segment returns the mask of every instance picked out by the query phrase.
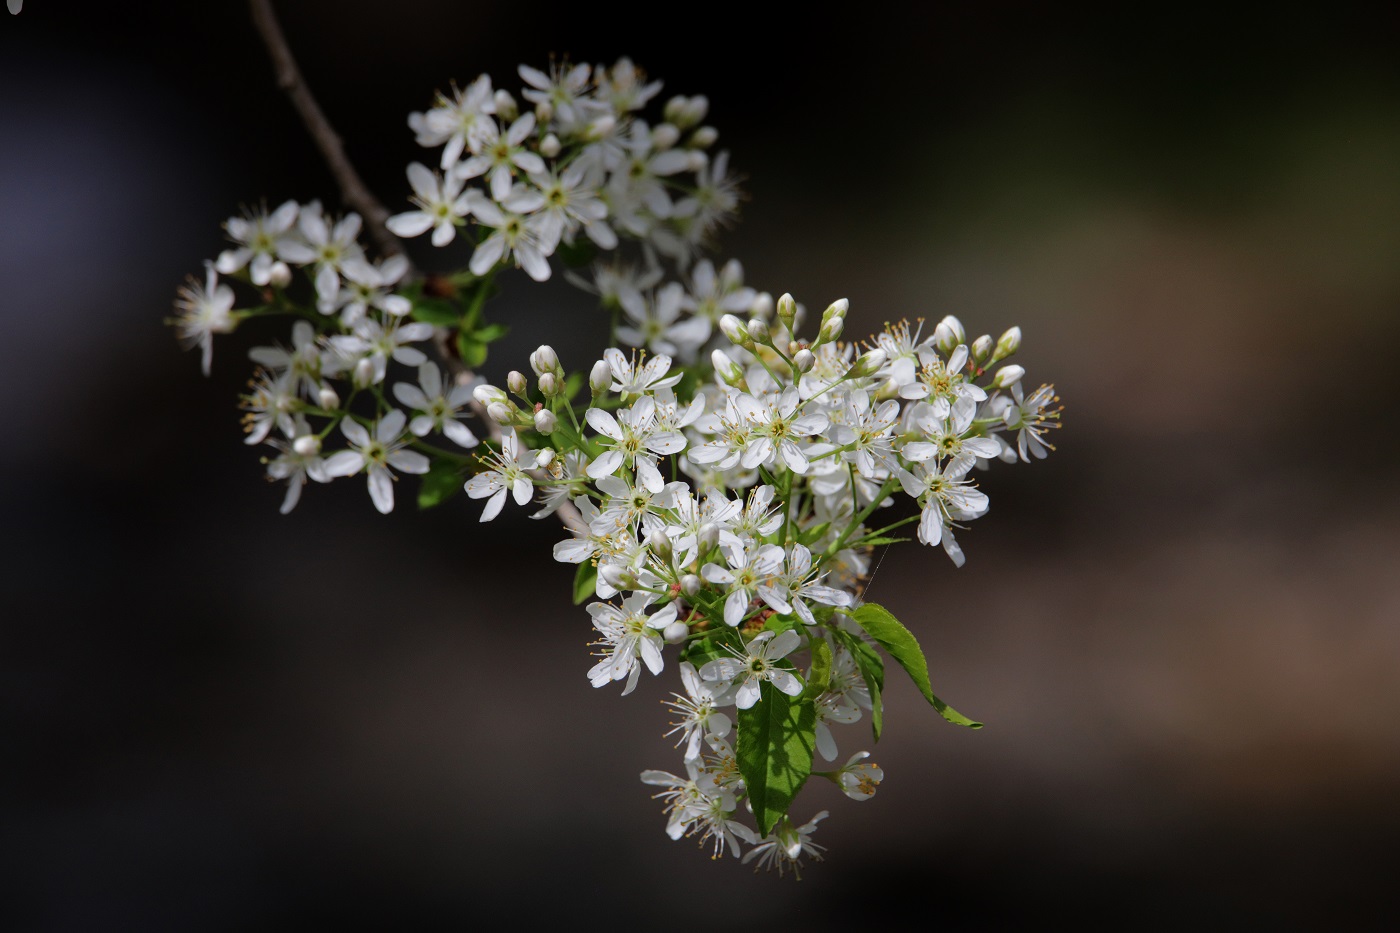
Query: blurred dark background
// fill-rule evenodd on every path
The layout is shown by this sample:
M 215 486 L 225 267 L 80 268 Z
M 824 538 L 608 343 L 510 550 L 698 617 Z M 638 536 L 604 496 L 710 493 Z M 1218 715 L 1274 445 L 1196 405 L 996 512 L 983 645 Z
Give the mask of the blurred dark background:
M 817 837 L 831 852 L 793 884 L 670 842 L 638 771 L 674 767 L 658 679 L 625 700 L 586 685 L 588 618 L 568 601 L 570 570 L 548 559 L 560 528 L 512 513 L 485 527 L 465 497 L 431 513 L 375 514 L 359 481 L 314 488 L 289 518 L 239 433 L 235 405 L 256 331 L 220 341 L 209 380 L 163 325 L 177 285 L 223 247 L 219 223 L 243 204 L 339 195 L 273 77 L 241 3 L 28 1 L 21 16 L 0 16 L 0 383 L 8 407 L 0 450 L 5 557 L 0 579 L 0 927 L 19 930 L 237 929 L 368 923 L 414 928 L 479 921 L 676 928 L 865 929 L 879 919 L 946 929 L 996 929 L 1060 919 L 1131 928 L 1394 928 L 1400 823 L 1400 505 L 1394 348 L 1400 333 L 1400 15 L 1342 3 L 1228 14 L 1211 7 L 1069 13 L 996 4 L 849 7 L 839 15 L 620 4 L 280 3 L 285 26 L 310 82 L 372 187 L 397 211 L 417 149 L 404 119 L 439 89 L 487 71 L 512 88 L 516 63 L 632 56 L 675 93 L 702 93 L 752 197 L 719 258 L 741 257 L 750 284 L 821 306 L 848 296 L 854 335 L 901 317 L 959 315 L 974 333 L 1023 326 L 1028 379 L 1055 381 L 1069 407 L 1051 459 L 985 476 L 994 509 L 965 534 L 966 569 L 914 544 L 890 550 L 870 590 L 923 640 L 940 694 L 989 725 L 977 734 L 942 724 L 902 679 L 891 678 L 881 793 L 860 805 L 814 783 L 797 811 L 833 810 Z M 500 306 L 515 330 L 486 367 L 498 379 L 546 334 L 573 368 L 595 359 L 604 323 L 584 294 L 514 277 Z M 869 746 L 864 724 L 839 734 L 843 751 Z M 412 244 L 425 264 L 463 260 Z

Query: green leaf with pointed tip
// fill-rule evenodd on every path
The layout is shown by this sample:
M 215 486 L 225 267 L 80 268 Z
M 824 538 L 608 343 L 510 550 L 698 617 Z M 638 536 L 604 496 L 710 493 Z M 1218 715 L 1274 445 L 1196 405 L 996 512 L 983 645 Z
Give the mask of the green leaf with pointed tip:
M 476 341 L 487 344 L 500 340 L 509 332 L 509 326 L 501 323 L 492 323 L 484 326 L 473 331 L 471 336 Z
M 450 301 L 440 298 L 420 298 L 413 300 L 411 315 L 415 320 L 428 323 L 435 326 L 448 327 L 456 327 L 461 319 L 461 309 Z
M 586 560 L 578 565 L 573 588 L 573 601 L 575 605 L 580 605 L 594 596 L 596 591 L 597 568 L 591 561 Z
M 462 490 L 463 486 L 462 475 L 455 466 L 443 460 L 437 460 L 432 463 L 428 472 L 422 476 L 417 499 L 418 509 L 423 510 L 437 506 Z
M 760 699 L 751 709 L 738 711 L 736 758 L 747 788 L 750 802 L 761 833 L 767 835 L 787 811 L 810 774 L 815 737 L 816 712 L 812 701 L 799 697 L 789 697 L 765 681 L 761 684 Z
M 805 546 L 809 546 L 813 544 L 826 534 L 830 527 L 831 522 L 825 522 L 803 532 L 798 535 L 798 542 Z
M 928 702 L 949 722 L 979 730 L 983 724 L 970 719 L 946 704 L 933 693 L 925 657 L 915 637 L 883 607 L 873 603 L 867 603 L 845 614 L 853 619 L 903 667 Z
M 459 355 L 466 366 L 474 369 L 481 366 L 487 359 L 487 346 L 474 338 L 466 332 L 459 332 L 457 340 L 457 347 Z
M 877 743 L 881 737 L 883 726 L 883 704 L 882 695 L 884 680 L 884 669 L 883 660 L 875 649 L 854 634 L 838 630 L 836 634 L 851 652 L 866 684 L 871 701 L 871 713 L 873 738 Z
M 802 696 L 806 699 L 814 700 L 829 689 L 832 670 L 832 653 L 826 641 L 821 638 L 814 638 L 811 645 L 812 663 L 807 675 L 807 682 Z

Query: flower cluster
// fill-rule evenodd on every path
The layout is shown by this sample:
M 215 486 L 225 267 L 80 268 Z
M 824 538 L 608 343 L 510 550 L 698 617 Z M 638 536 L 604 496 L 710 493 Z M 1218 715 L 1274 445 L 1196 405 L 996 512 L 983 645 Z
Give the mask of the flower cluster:
M 828 771 L 812 771 L 813 755 L 833 764 L 841 757 L 832 727 L 878 715 L 882 670 L 875 644 L 900 657 L 908 631 L 860 596 L 873 547 L 893 542 L 895 529 L 917 522 L 917 538 L 962 565 L 965 556 L 954 535 L 988 510 L 988 499 L 972 477 L 995 461 L 1015 462 L 1044 456 L 1060 413 L 1049 385 L 1025 393 L 1021 366 L 1003 362 L 1020 347 L 1020 330 L 969 341 L 959 320 L 947 316 L 928 335 L 906 322 L 888 328 L 862 349 L 840 341 L 848 304 L 831 304 L 811 341 L 797 337 L 798 305 L 787 295 L 747 321 L 726 314 L 718 322 L 730 345 L 694 367 L 676 367 L 671 357 L 609 350 L 588 374 L 590 401 L 579 410 L 559 389 L 567 380 L 554 350 L 542 346 L 531 359 L 537 386 L 517 372 L 506 389 L 484 384 L 474 393 L 505 432 L 501 453 L 491 455 L 465 487 L 470 496 L 490 499 L 481 520 L 496 518 L 510 493 L 522 506 L 536 493 L 547 512 L 570 500 L 583 520 L 554 550 L 555 560 L 577 565 L 576 592 L 593 622 L 595 663 L 586 673 L 595 688 L 617 683 L 629 695 L 646 672 L 661 674 L 673 649 L 683 689 L 671 702 L 685 775 L 647 771 L 642 780 L 663 788 L 671 837 L 696 835 L 718 855 L 726 851 L 782 869 L 821 851 L 810 839 L 817 820 L 795 827 L 785 811 L 808 774 L 824 775 L 855 800 L 869 799 L 884 775 L 862 750 Z M 793 721 L 786 766 L 806 750 L 806 768 L 783 789 L 764 770 L 767 747 L 754 747 L 746 722 Z M 937 700 L 947 719 L 974 725 Z M 877 522 L 883 510 L 910 511 L 914 513 Z M 756 819 L 757 830 L 742 823 L 743 804 Z

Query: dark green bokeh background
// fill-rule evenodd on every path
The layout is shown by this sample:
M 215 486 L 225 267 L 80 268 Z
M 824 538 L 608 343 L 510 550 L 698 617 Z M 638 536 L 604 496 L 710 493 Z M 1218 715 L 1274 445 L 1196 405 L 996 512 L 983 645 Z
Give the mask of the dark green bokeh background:
M 861 805 L 814 784 L 797 813 L 832 810 L 818 837 L 832 852 L 799 883 L 758 875 L 670 841 L 638 771 L 679 764 L 662 733 L 664 678 L 623 699 L 586 685 L 588 618 L 568 602 L 570 570 L 548 560 L 559 527 L 513 512 L 485 527 L 465 498 L 431 513 L 375 514 L 358 481 L 313 489 L 290 518 L 239 437 L 235 402 L 252 333 L 222 341 L 208 381 L 162 325 L 177 284 L 221 248 L 220 220 L 256 199 L 339 197 L 271 74 L 241 4 L 28 2 L 20 17 L 0 17 L 0 388 L 9 404 L 0 449 L 5 560 L 0 582 L 0 925 L 15 929 L 207 929 L 557 920 L 586 927 L 865 929 L 876 919 L 931 928 L 994 929 L 1057 919 L 1131 928 L 1370 928 L 1394 919 L 1400 789 L 1400 512 L 1394 348 L 1400 321 L 1400 73 L 1396 15 L 1343 4 L 1223 15 L 1217 8 L 1057 12 L 975 3 L 757 19 L 760 8 L 283 3 L 287 31 L 311 83 L 371 185 L 397 210 L 417 148 L 403 120 L 439 87 L 488 71 L 510 87 L 516 62 L 632 56 L 678 93 L 702 93 L 752 197 L 719 257 L 741 257 L 751 284 L 819 306 L 848 296 L 853 335 L 899 318 L 957 313 L 975 333 L 1022 325 L 1029 379 L 1055 381 L 1069 408 L 1051 460 L 986 475 L 993 511 L 964 535 L 966 569 L 914 544 L 890 550 L 870 591 L 918 632 L 942 696 L 989 725 L 977 734 L 942 724 L 903 681 L 890 688 L 880 795 Z M 576 369 L 597 357 L 604 322 L 583 294 L 515 276 L 499 305 L 515 330 L 487 367 L 497 379 L 544 338 Z M 838 735 L 844 751 L 869 746 L 863 724 Z M 465 259 L 412 244 L 425 265 Z

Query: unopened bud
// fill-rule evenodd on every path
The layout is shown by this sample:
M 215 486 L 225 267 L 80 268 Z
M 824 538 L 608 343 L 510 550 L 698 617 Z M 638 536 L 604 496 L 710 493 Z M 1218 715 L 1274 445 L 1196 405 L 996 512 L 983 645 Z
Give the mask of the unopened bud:
M 507 375 L 507 387 L 510 392 L 518 396 L 524 396 L 528 389 L 528 381 L 524 374 L 518 371 L 511 370 Z
M 718 526 L 712 523 L 706 523 L 700 530 L 698 536 L 698 543 L 700 555 L 704 555 L 718 546 L 720 534 Z
M 993 351 L 995 346 L 991 337 L 985 334 L 976 338 L 969 349 L 971 357 L 978 366 L 982 366 L 987 363 Z
M 756 293 L 755 297 L 749 308 L 749 314 L 753 317 L 759 317 L 767 319 L 773 314 L 774 308 L 774 302 L 771 294 L 765 291 Z
M 323 383 L 318 390 L 318 403 L 323 410 L 337 410 L 340 406 L 340 398 L 333 388 L 329 385 Z
M 646 548 L 663 561 L 669 563 L 673 555 L 673 546 L 670 538 L 663 529 L 657 529 L 646 534 L 644 541 Z
M 591 393 L 594 398 L 606 393 L 612 383 L 612 373 L 609 364 L 603 360 L 595 362 L 590 372 L 589 381 Z
M 314 435 L 308 434 L 297 437 L 293 442 L 293 448 L 296 453 L 304 457 L 309 457 L 314 456 L 319 453 L 321 447 L 321 443 L 318 437 Z
M 886 354 L 884 350 L 878 348 L 869 351 L 857 358 L 847 374 L 847 378 L 860 378 L 872 375 L 878 371 L 886 362 Z
M 596 141 L 610 136 L 616 128 L 616 118 L 611 115 L 604 115 L 591 123 L 587 129 L 586 136 L 590 139 Z
M 284 288 L 292 282 L 292 271 L 286 262 L 278 261 L 274 263 L 269 272 L 269 284 L 276 288 Z
M 748 323 L 746 327 L 748 333 L 751 339 L 760 344 L 769 345 L 773 342 L 767 323 L 761 318 L 753 318 Z
M 680 583 L 682 593 L 689 597 L 694 597 L 701 589 L 703 582 L 699 576 L 693 573 L 682 576 Z
M 559 394 L 560 390 L 560 381 L 555 372 L 549 372 L 540 376 L 538 382 L 540 392 L 547 398 L 552 398 Z
M 505 122 L 513 122 L 518 115 L 518 104 L 509 92 L 499 88 L 494 95 L 495 113 L 498 119 Z
M 835 300 L 822 314 L 822 323 L 834 318 L 844 319 L 849 309 L 849 300 L 845 298 Z
M 1008 388 L 1017 383 L 1024 375 L 1025 371 L 1022 366 L 1015 364 L 1009 364 L 998 369 L 992 384 L 992 388 L 997 389 Z
M 353 381 L 356 386 L 363 388 L 372 384 L 374 377 L 374 368 L 370 358 L 361 358 L 356 364 L 353 370 Z
M 508 398 L 507 394 L 498 387 L 484 383 L 473 389 L 473 396 L 480 405 L 487 406 L 495 402 L 506 402 Z
M 553 412 L 548 409 L 542 409 L 534 413 L 534 424 L 537 431 L 543 434 L 550 434 L 554 432 L 557 426 L 557 417 Z
M 820 329 L 818 343 L 832 343 L 838 341 L 844 329 L 844 320 L 839 317 L 833 317 L 823 322 Z
M 792 334 L 796 331 L 794 324 L 797 312 L 797 304 L 793 296 L 789 293 L 784 293 L 778 300 L 776 304 L 776 312 L 778 317 Z
M 695 125 L 704 120 L 708 113 L 709 102 L 707 97 L 703 95 L 697 95 L 687 100 L 685 108 L 685 118 L 688 125 Z
M 693 133 L 689 141 L 691 146 L 700 149 L 705 149 L 711 146 L 717 141 L 718 135 L 718 131 L 714 127 L 708 126 L 702 126 Z
M 652 132 L 651 140 L 653 148 L 659 151 L 663 151 L 676 145 L 680 137 L 680 131 L 674 124 L 664 123 L 657 126 Z
M 487 407 L 487 415 L 494 421 L 504 426 L 513 424 L 513 416 L 511 408 L 505 402 L 491 402 Z
M 1022 335 L 1019 327 L 1013 326 L 1002 334 L 998 341 L 991 362 L 997 362 L 1016 353 L 1019 349 L 1022 341 Z
M 962 323 L 954 316 L 948 314 L 936 327 L 933 337 L 935 345 L 946 357 L 957 346 L 966 342 L 966 335 Z
M 729 340 L 736 345 L 748 348 L 753 346 L 753 341 L 749 334 L 747 329 L 742 321 L 732 314 L 724 314 L 719 321 L 720 329 Z
M 599 574 L 607 584 L 618 590 L 626 590 L 634 588 L 638 582 L 632 570 L 624 565 L 609 562 L 605 562 L 599 566 Z
M 554 111 L 553 107 L 547 100 L 543 100 L 536 103 L 535 112 L 538 124 L 544 125 L 549 123 L 552 119 Z
M 793 361 L 800 373 L 806 373 L 811 371 L 815 364 L 815 355 L 808 349 L 804 348 L 797 351 L 793 357 Z
M 684 641 L 689 634 L 689 626 L 682 620 L 676 619 L 663 628 L 662 633 L 663 639 L 669 644 L 678 644 Z
M 561 150 L 561 142 L 555 134 L 549 132 L 541 141 L 539 145 L 540 153 L 547 158 L 555 158 Z
M 687 100 L 684 96 L 677 95 L 669 99 L 664 106 L 663 115 L 666 121 L 674 125 L 680 125 L 685 120 Z
M 530 356 L 530 364 L 537 377 L 548 372 L 556 372 L 560 367 L 559 360 L 551 346 L 541 344 Z
M 712 364 L 716 373 L 722 381 L 731 386 L 737 386 L 743 380 L 744 376 L 742 368 L 721 350 L 717 349 L 712 352 Z
M 537 469 L 546 469 L 556 460 L 556 451 L 552 448 L 546 447 L 536 452 L 534 459 L 534 464 Z M 537 413 L 536 419 L 538 425 L 538 414 L 551 414 L 548 412 Z
M 689 171 L 698 173 L 704 169 L 709 161 L 708 157 L 704 152 L 697 149 L 690 152 L 687 167 Z

